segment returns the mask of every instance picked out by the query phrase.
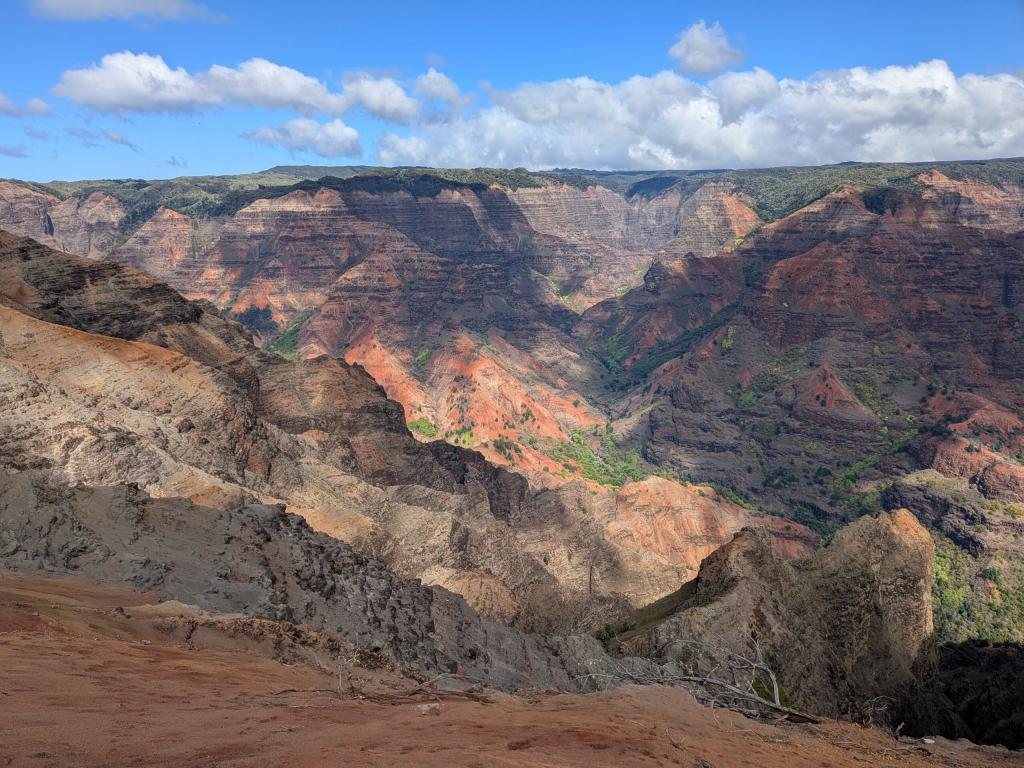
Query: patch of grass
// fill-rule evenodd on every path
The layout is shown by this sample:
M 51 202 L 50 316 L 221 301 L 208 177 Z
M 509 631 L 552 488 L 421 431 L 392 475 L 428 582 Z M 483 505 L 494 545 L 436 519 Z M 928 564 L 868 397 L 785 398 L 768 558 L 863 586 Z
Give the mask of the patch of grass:
M 719 349 L 724 353 L 728 353 L 733 348 L 735 341 L 735 326 L 731 324 L 727 326 L 725 335 L 723 338 Z
M 432 354 L 432 350 L 426 347 L 420 347 L 417 351 L 412 360 L 413 364 L 417 367 L 423 367 L 429 360 Z
M 745 509 L 749 510 L 754 508 L 750 501 L 738 492 L 730 488 L 710 481 L 707 485 L 713 488 L 718 495 Z
M 468 448 L 474 443 L 475 437 L 471 426 L 463 425 L 456 429 L 446 432 L 444 436 L 445 440 L 455 445 Z
M 277 336 L 269 341 L 264 347 L 266 351 L 276 354 L 289 360 L 295 360 L 298 355 L 298 339 L 301 329 L 313 314 L 313 310 L 304 310 L 293 323 Z
M 407 423 L 407 427 L 411 432 L 429 438 L 437 437 L 439 433 L 437 428 L 430 420 L 425 417 L 420 417 Z
M 882 397 L 877 387 L 867 382 L 861 382 L 860 381 L 852 383 L 852 388 L 858 400 L 879 417 L 884 417 L 882 406 Z

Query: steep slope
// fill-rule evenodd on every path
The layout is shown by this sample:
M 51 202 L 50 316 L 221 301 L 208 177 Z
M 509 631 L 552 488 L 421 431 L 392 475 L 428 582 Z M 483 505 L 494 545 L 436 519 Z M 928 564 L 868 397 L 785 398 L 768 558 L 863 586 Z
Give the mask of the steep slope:
M 46 469 L 54 481 L 70 485 L 135 484 L 157 497 L 183 496 L 199 504 L 285 503 L 319 528 L 385 560 L 399 573 L 457 590 L 492 617 L 544 628 L 587 628 L 606 614 L 672 590 L 705 548 L 754 518 L 731 511 L 723 498 L 709 503 L 702 526 L 677 536 L 678 562 L 645 557 L 636 544 L 611 538 L 597 513 L 605 498 L 571 488 L 543 493 L 532 492 L 523 478 L 487 463 L 480 454 L 441 442 L 421 444 L 407 432 L 403 412 L 362 369 L 326 357 L 294 362 L 258 351 L 241 325 L 225 320 L 204 302 L 189 302 L 147 275 L 110 263 L 76 258 L 0 233 L 2 420 L 0 459 L 11 469 Z M 810 546 L 808 532 L 767 520 L 782 535 Z
M 217 200 L 218 190 L 207 180 L 183 181 L 183 189 L 163 182 L 141 189 L 113 184 L 80 185 L 66 198 L 5 182 L 0 225 L 82 255 L 103 256 L 144 270 L 192 298 L 206 298 L 246 324 L 259 338 L 287 356 L 330 354 L 364 366 L 427 432 L 479 449 L 492 460 L 556 474 L 560 466 L 511 429 L 526 412 L 535 415 L 531 437 L 558 443 L 605 420 L 598 404 L 584 391 L 600 373 L 569 333 L 576 311 L 637 284 L 659 249 L 691 247 L 708 254 L 733 242 L 758 220 L 729 184 L 709 184 L 692 197 L 677 189 L 655 196 L 625 196 L 595 181 L 505 172 L 400 172 L 300 183 L 293 188 L 218 192 L 224 202 L 203 208 L 193 198 Z M 112 189 L 129 199 L 130 212 L 107 222 L 104 248 L 88 247 L 45 224 L 49 212 L 91 196 L 109 196 Z
M 0 476 L 0 535 L 3 567 L 8 570 L 75 572 L 101 583 L 125 584 L 218 613 L 242 613 L 272 620 L 295 622 L 340 636 L 358 650 L 383 653 L 395 663 L 427 673 L 458 672 L 497 688 L 536 687 L 575 691 L 590 672 L 606 671 L 599 645 L 591 638 L 548 639 L 525 634 L 480 617 L 462 600 L 448 592 L 397 579 L 378 561 L 355 554 L 348 546 L 310 529 L 300 518 L 270 506 L 246 506 L 228 509 L 200 508 L 180 499 L 159 500 L 124 485 L 107 488 L 70 488 L 51 485 L 36 472 Z M 648 674 L 657 674 L 655 666 L 647 663 Z

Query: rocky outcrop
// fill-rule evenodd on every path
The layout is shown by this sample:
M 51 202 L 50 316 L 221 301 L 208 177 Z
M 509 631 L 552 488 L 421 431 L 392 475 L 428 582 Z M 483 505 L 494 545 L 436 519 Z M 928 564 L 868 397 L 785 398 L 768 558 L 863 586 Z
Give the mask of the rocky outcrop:
M 73 196 L 63 199 L 8 181 L 0 181 L 0 226 L 19 234 L 31 237 L 49 246 L 84 256 L 99 258 L 107 254 L 121 239 L 119 227 L 126 214 L 124 204 L 112 195 L 97 190 L 83 197 Z
M 626 485 L 614 495 L 613 510 L 604 524 L 607 538 L 621 548 L 621 557 L 636 560 L 626 570 L 629 577 L 623 584 L 624 593 L 635 606 L 648 603 L 666 594 L 662 584 L 674 577 L 678 581 L 687 581 L 695 577 L 702 561 L 725 543 L 742 528 L 755 525 L 769 534 L 774 552 L 787 560 L 810 555 L 816 547 L 817 537 L 801 525 L 772 516 L 756 517 L 739 505 L 720 496 L 716 490 L 707 486 L 686 486 L 658 477 L 652 477 L 643 481 Z
M 72 488 L 50 485 L 36 473 L 0 474 L 0 563 L 4 568 L 38 574 L 40 570 L 71 573 L 104 583 L 121 584 L 220 613 L 241 613 L 272 620 L 298 623 L 340 636 L 360 650 L 383 652 L 404 667 L 429 673 L 459 673 L 499 689 L 537 688 L 575 691 L 596 687 L 613 666 L 595 639 L 587 637 L 549 638 L 523 634 L 480 617 L 461 599 L 444 590 L 398 579 L 380 562 L 357 554 L 344 544 L 311 530 L 300 517 L 286 514 L 281 506 L 247 506 L 225 509 L 201 508 L 180 499 L 153 499 L 134 487 Z M 660 674 L 655 664 L 632 659 L 631 668 L 652 678 Z
M 1024 231 L 1024 191 L 1018 186 L 1009 185 L 997 186 L 967 179 L 954 180 L 937 169 L 916 176 L 916 181 L 924 186 L 923 199 L 933 201 L 949 215 L 958 221 L 969 226 L 1015 232 Z
M 627 652 L 647 654 L 658 660 L 697 665 L 726 661 L 727 652 L 753 658 L 756 644 L 778 676 L 789 698 L 824 714 L 859 715 L 866 702 L 877 697 L 888 697 L 898 708 L 911 706 L 932 637 L 931 589 L 934 548 L 929 534 L 908 511 L 902 510 L 862 519 L 837 533 L 831 543 L 812 557 L 787 563 L 776 558 L 766 537 L 749 529 L 742 532 L 705 561 L 672 616 L 623 643 Z
M 827 362 L 813 371 L 786 384 L 777 391 L 776 400 L 795 417 L 806 422 L 816 422 L 828 427 L 870 429 L 880 425 L 880 419 L 867 408 L 839 379 L 832 365 Z

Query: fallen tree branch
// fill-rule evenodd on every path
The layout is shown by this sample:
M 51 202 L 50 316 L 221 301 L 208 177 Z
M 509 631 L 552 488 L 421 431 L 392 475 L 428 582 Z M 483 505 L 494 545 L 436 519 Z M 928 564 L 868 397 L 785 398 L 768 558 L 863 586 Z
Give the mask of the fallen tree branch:
M 822 722 L 819 718 L 767 700 L 727 682 L 716 678 L 696 676 L 679 676 L 664 679 L 668 682 L 687 682 L 702 685 L 711 685 L 719 687 L 736 696 L 765 708 L 785 715 L 787 719 L 796 722 L 818 724 Z

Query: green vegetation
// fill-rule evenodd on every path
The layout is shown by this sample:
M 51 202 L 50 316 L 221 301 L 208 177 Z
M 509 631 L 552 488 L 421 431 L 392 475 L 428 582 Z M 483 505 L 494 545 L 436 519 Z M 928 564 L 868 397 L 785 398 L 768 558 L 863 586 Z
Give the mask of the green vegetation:
M 514 441 L 503 437 L 499 437 L 492 440 L 492 445 L 498 453 L 502 455 L 505 459 L 511 463 L 515 463 L 517 459 L 522 458 L 522 448 Z
M 650 472 L 642 467 L 638 449 L 634 448 L 624 453 L 619 450 L 613 433 L 608 432 L 603 436 L 600 453 L 591 448 L 582 432 L 574 431 L 570 442 L 559 443 L 546 449 L 545 453 L 551 458 L 562 463 L 567 469 L 578 470 L 584 478 L 607 488 L 616 489 L 627 483 L 641 480 L 649 476 Z
M 753 509 L 751 502 L 738 492 L 731 488 L 712 482 L 708 482 L 707 485 L 713 488 L 718 495 L 745 509 Z
M 790 508 L 788 517 L 805 526 L 818 535 L 822 540 L 823 544 L 831 539 L 838 528 L 835 524 L 822 520 L 819 515 L 822 511 L 801 502 L 794 502 Z
M 606 369 L 614 373 L 622 370 L 623 362 L 629 351 L 627 347 L 622 343 L 618 335 L 613 335 L 606 338 L 602 343 L 599 358 Z
M 411 432 L 429 438 L 437 437 L 438 433 L 438 429 L 430 420 L 425 417 L 420 417 L 407 423 L 407 427 Z
M 1017 563 L 997 567 L 993 564 L 981 569 L 977 560 L 945 537 L 935 533 L 936 554 L 934 566 L 933 595 L 933 606 L 936 637 L 941 642 L 962 642 L 969 639 L 978 639 L 994 642 L 1024 642 L 1024 569 Z
M 668 361 L 685 355 L 700 341 L 708 335 L 715 332 L 725 324 L 733 311 L 734 306 L 728 306 L 723 309 L 702 326 L 685 332 L 670 340 L 653 348 L 631 365 L 629 371 L 634 380 L 640 380 Z
M 858 400 L 879 417 L 884 418 L 882 402 L 882 397 L 877 387 L 870 383 L 858 381 L 852 384 L 852 388 Z
M 726 329 L 726 333 L 721 343 L 720 348 L 723 353 L 727 353 L 732 350 L 735 342 L 735 326 L 729 324 Z
M 780 386 L 793 378 L 796 369 L 807 350 L 802 347 L 795 347 L 785 354 L 767 363 L 754 377 L 749 387 L 743 388 L 738 382 L 727 391 L 738 408 L 748 408 L 755 404 L 762 396 L 774 391 Z
M 471 426 L 467 425 L 463 425 L 456 429 L 445 432 L 444 439 L 450 443 L 459 446 L 468 448 L 474 443 L 475 437 Z
M 426 347 L 420 347 L 417 351 L 412 360 L 413 364 L 417 367 L 422 367 L 428 362 L 432 354 L 432 350 Z
M 304 310 L 299 314 L 298 318 L 281 333 L 264 346 L 265 350 L 290 360 L 295 360 L 298 355 L 298 339 L 301 329 L 313 314 L 313 310 Z

